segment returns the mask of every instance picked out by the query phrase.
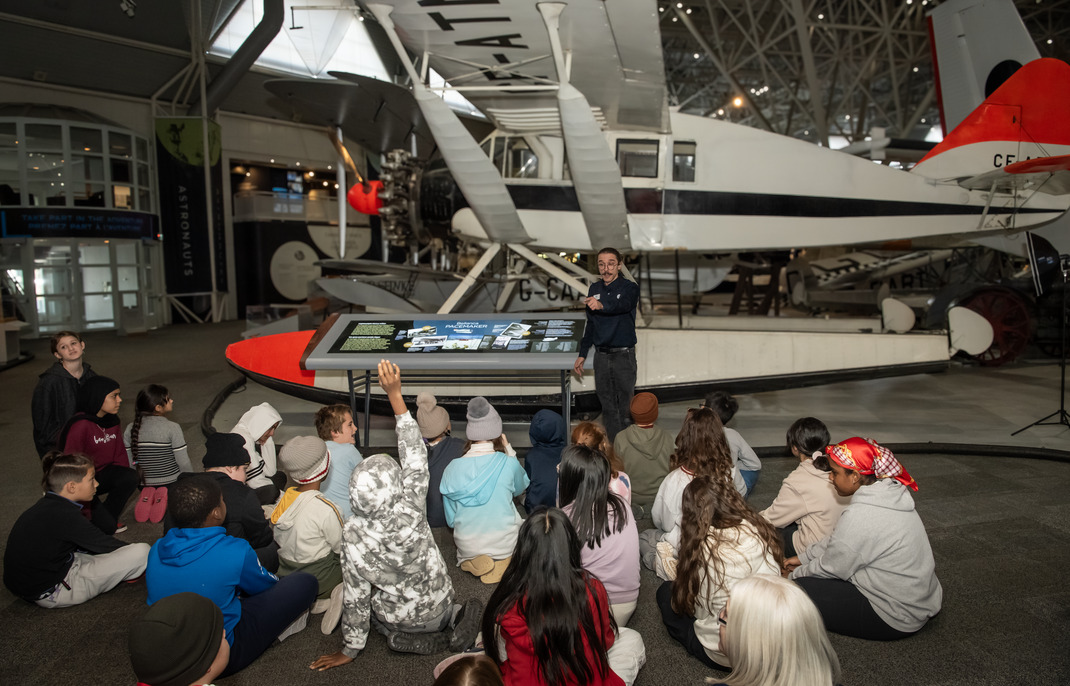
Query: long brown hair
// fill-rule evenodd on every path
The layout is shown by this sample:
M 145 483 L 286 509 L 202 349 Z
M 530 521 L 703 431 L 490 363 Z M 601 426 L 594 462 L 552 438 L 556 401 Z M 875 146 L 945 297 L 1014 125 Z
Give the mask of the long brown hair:
M 676 448 L 669 461 L 672 469 L 681 468 L 696 477 L 701 476 L 717 477 L 732 482 L 732 462 L 731 453 L 722 423 L 715 412 L 709 408 L 689 408 L 675 442 Z
M 731 545 L 738 535 L 735 530 L 745 521 L 751 524 L 779 567 L 783 566 L 784 559 L 780 536 L 771 524 L 747 505 L 730 480 L 700 476 L 693 479 L 683 491 L 681 529 L 676 578 L 672 586 L 672 608 L 678 613 L 694 616 L 696 602 L 706 603 L 708 599 L 699 597 L 704 582 L 716 583 L 710 590 L 724 590 L 724 578 L 725 566 L 720 553 L 722 545 Z
M 617 478 L 620 472 L 624 470 L 623 462 L 615 452 L 606 432 L 602 426 L 594 422 L 584 421 L 574 428 L 571 435 L 571 443 L 583 445 L 601 452 L 608 459 L 611 470 L 611 478 Z

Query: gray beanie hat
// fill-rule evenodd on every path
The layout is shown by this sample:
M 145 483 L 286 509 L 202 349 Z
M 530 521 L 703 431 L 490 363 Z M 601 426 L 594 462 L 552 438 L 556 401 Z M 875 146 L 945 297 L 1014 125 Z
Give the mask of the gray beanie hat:
M 492 440 L 502 435 L 502 422 L 499 415 L 486 398 L 478 396 L 469 401 L 467 409 L 467 420 L 466 435 L 469 441 L 483 441 Z
M 436 438 L 444 433 L 450 425 L 450 419 L 445 409 L 437 405 L 437 398 L 430 393 L 420 392 L 416 398 L 417 409 L 416 416 L 417 423 L 420 427 L 422 436 L 428 439 Z
M 300 436 L 290 440 L 282 447 L 278 459 L 281 467 L 289 477 L 299 484 L 306 484 L 322 480 L 326 477 L 330 466 L 329 452 L 324 441 L 316 436 Z

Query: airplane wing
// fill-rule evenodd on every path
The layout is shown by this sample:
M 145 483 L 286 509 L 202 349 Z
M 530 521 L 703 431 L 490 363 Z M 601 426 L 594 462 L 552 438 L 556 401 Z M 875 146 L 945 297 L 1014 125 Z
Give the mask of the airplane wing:
M 1061 155 L 1035 158 L 1012 163 L 997 169 L 962 180 L 958 185 L 971 190 L 986 190 L 993 189 L 998 192 L 1009 192 L 1019 190 L 1043 192 L 1054 195 L 1070 194 L 1070 155 Z
M 426 55 L 429 65 L 453 87 L 468 89 L 463 95 L 501 129 L 516 131 L 546 131 L 560 128 L 556 95 L 552 88 L 534 89 L 558 83 L 550 41 L 536 2 L 529 0 L 498 0 L 494 2 L 457 2 L 442 0 L 383 0 L 377 3 L 393 8 L 390 16 L 406 49 L 417 55 Z M 667 97 L 657 6 L 653 0 L 597 2 L 573 0 L 561 14 L 560 41 L 571 62 L 569 82 L 586 96 L 598 120 L 608 127 L 669 132 Z

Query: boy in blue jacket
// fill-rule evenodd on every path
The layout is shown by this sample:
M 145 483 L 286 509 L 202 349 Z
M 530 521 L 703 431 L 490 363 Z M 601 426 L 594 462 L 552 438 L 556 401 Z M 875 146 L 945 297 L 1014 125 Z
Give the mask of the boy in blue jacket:
M 213 601 L 223 613 L 225 634 L 231 648 L 230 659 L 222 676 L 234 674 L 249 664 L 267 649 L 276 637 L 305 614 L 314 601 L 318 590 L 318 583 L 312 575 L 297 572 L 281 580 L 261 566 L 254 551 L 247 541 L 226 535 L 223 523 L 226 517 L 226 508 L 218 483 L 206 476 L 198 475 L 179 481 L 169 492 L 168 511 L 175 525 L 150 551 L 146 576 L 149 606 L 162 598 L 187 591 L 196 593 Z

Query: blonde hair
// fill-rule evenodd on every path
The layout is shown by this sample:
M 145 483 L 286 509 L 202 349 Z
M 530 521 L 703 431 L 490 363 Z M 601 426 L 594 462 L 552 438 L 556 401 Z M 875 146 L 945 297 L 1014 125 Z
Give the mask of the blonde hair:
M 840 682 L 841 674 L 838 658 L 828 639 L 820 613 L 805 592 L 794 583 L 778 576 L 758 575 L 741 580 L 732 589 L 727 613 L 726 642 L 722 647 L 734 668 L 724 682 L 730 686 L 833 686 Z

